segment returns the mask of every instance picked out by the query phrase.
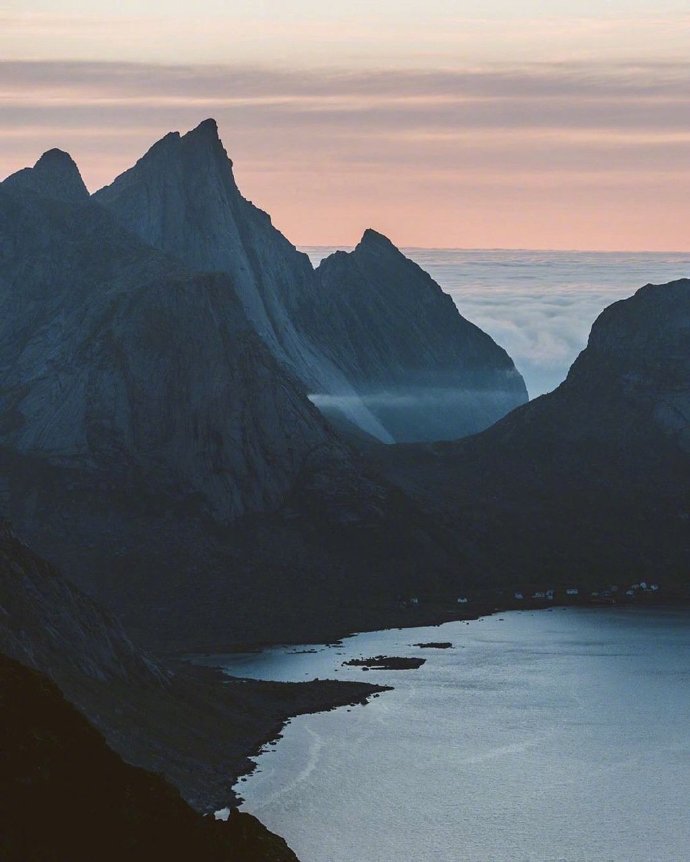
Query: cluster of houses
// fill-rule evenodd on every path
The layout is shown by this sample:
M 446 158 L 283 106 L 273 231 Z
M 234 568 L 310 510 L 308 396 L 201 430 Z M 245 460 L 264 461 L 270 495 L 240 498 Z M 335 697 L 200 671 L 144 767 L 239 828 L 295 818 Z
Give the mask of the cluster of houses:
M 584 601 L 602 599 L 614 600 L 619 594 L 623 594 L 628 598 L 633 598 L 642 593 L 655 593 L 659 591 L 659 584 L 642 581 L 623 589 L 617 585 L 611 585 L 603 589 L 590 591 L 582 590 L 577 587 L 567 587 L 561 593 L 569 600 L 579 599 Z M 524 592 L 514 592 L 513 599 L 519 601 L 529 598 L 533 600 L 554 601 L 556 592 L 553 588 L 542 591 L 536 591 L 526 596 Z
M 569 587 L 557 590 L 555 588 L 533 591 L 515 591 L 512 597 L 514 601 L 555 601 L 558 592 L 559 599 L 564 598 L 570 601 L 601 602 L 613 603 L 618 598 L 624 596 L 628 599 L 633 599 L 640 594 L 653 594 L 659 592 L 659 584 L 642 581 L 623 588 L 613 584 L 595 591 L 583 590 L 577 587 Z M 412 597 L 402 603 L 405 605 L 415 607 L 420 605 L 419 597 Z M 471 601 L 469 597 L 463 595 L 457 598 L 457 605 L 467 605 Z

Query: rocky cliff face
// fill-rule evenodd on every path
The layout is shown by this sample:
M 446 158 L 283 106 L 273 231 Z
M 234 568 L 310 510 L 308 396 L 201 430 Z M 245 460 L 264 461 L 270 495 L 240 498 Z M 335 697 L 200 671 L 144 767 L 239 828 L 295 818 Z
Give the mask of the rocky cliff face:
M 440 516 L 464 525 L 465 534 L 473 536 L 476 579 L 486 571 L 513 582 L 532 573 L 534 580 L 577 578 L 601 583 L 666 578 L 668 582 L 688 586 L 690 506 L 690 280 L 683 280 L 663 285 L 646 285 L 630 298 L 608 307 L 593 325 L 589 342 L 558 389 L 516 410 L 484 433 L 455 443 L 426 447 L 400 447 L 382 453 L 379 462 L 391 477 L 427 506 L 435 506 Z
M 308 401 L 299 383 L 277 362 L 250 326 L 227 274 L 195 275 L 118 227 L 110 214 L 89 200 L 66 203 L 60 194 L 44 196 L 48 181 L 43 170 L 39 196 L 24 171 L 22 184 L 11 179 L 0 185 L 0 440 L 7 449 L 57 465 L 99 474 L 102 482 L 124 486 L 129 479 L 180 500 L 197 496 L 215 520 L 226 521 L 250 511 L 262 511 L 277 506 L 311 457 L 323 449 L 336 459 L 347 456 L 317 410 Z M 58 192 L 65 187 L 61 171 L 53 175 Z
M 367 405 L 397 441 L 454 439 L 482 430 L 527 400 L 526 388 L 510 357 L 487 334 L 461 316 L 450 296 L 444 293 L 428 274 L 398 251 L 386 237 L 368 229 L 353 253 L 337 252 L 323 261 L 316 271 L 318 290 L 297 308 L 295 316 L 300 326 L 349 377 Z M 320 400 L 326 409 L 338 401 L 325 395 Z
M 299 253 L 271 223 L 269 216 L 242 197 L 234 180 L 231 163 L 219 139 L 215 122 L 209 119 L 186 135 L 171 133 L 161 140 L 132 168 L 93 196 L 125 226 L 153 246 L 174 254 L 193 270 L 219 270 L 229 274 L 251 323 L 274 355 L 300 378 L 318 406 L 332 417 L 341 417 L 382 441 L 451 438 L 483 429 L 527 398 L 524 384 L 507 354 L 482 332 L 459 315 L 452 302 L 421 269 L 403 257 L 386 239 L 370 230 L 352 255 L 338 253 L 323 263 L 315 276 L 306 255 Z
M 590 404 L 578 431 L 575 425 L 569 434 L 606 437 L 647 435 L 655 437 L 657 446 L 677 448 L 679 453 L 690 453 L 690 280 L 684 279 L 663 285 L 648 284 L 629 299 L 618 302 L 606 309 L 593 325 L 587 348 L 577 359 L 554 400 L 555 404 L 579 401 L 583 410 L 587 400 Z
M 269 216 L 242 196 L 233 177 L 232 164 L 219 138 L 215 120 L 206 120 L 188 134 L 170 133 L 152 147 L 133 167 L 94 195 L 95 200 L 110 211 L 123 227 L 133 232 L 150 245 L 174 255 L 192 270 L 226 272 L 230 278 L 252 326 L 276 358 L 302 380 L 309 391 L 329 391 L 348 398 L 348 415 L 368 431 L 385 439 L 387 434 L 365 408 L 344 374 L 301 332 L 296 329 L 287 309 L 312 288 L 313 270 L 306 255 L 299 252 L 272 224 Z

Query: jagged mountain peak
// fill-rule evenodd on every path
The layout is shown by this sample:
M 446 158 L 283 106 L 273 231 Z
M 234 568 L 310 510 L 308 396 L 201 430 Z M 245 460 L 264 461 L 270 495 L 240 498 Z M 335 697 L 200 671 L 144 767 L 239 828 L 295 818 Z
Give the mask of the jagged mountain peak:
M 89 199 L 89 194 L 75 161 L 67 152 L 54 148 L 45 152 L 31 168 L 24 168 L 8 177 L 1 185 L 8 190 L 24 189 L 46 197 L 77 203 Z
M 397 442 L 456 438 L 482 430 L 528 399 L 524 382 L 506 353 L 488 335 L 461 316 L 452 299 L 429 274 L 397 248 L 385 235 L 368 228 L 354 251 L 336 253 L 322 260 L 315 273 L 319 283 L 320 315 L 307 308 L 303 315 L 304 325 L 313 337 L 366 395 L 366 404 Z
M 233 164 L 221 140 L 216 119 L 208 118 L 180 137 L 180 142 L 183 148 L 197 152 L 205 152 L 212 157 L 218 159 L 224 164 L 228 164 L 231 169 Z
M 141 182 L 148 175 L 149 182 L 153 180 L 150 171 L 156 178 L 167 177 L 166 185 L 180 187 L 190 183 L 198 186 L 201 176 L 200 171 L 207 167 L 207 178 L 213 177 L 212 182 L 229 182 L 235 192 L 236 187 L 232 173 L 232 162 L 220 139 L 216 121 L 210 117 L 185 134 L 178 131 L 171 131 L 155 142 L 135 164 L 121 174 L 110 184 L 97 191 L 94 196 L 99 202 L 107 206 L 130 186 Z
M 207 118 L 199 123 L 195 128 L 186 133 L 185 138 L 198 137 L 204 137 L 220 141 L 217 121 L 213 118 Z
M 371 228 L 367 228 L 364 232 L 361 239 L 355 250 L 364 249 L 368 249 L 391 250 L 399 253 L 399 250 L 389 238 L 383 234 Z

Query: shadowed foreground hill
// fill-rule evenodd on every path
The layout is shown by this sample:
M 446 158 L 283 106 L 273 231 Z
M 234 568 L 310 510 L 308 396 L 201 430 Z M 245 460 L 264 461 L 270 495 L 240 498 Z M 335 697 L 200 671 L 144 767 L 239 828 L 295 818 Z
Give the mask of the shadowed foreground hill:
M 125 764 L 106 744 L 102 736 L 63 697 L 58 688 L 44 676 L 0 654 L 0 734 L 3 742 L 0 757 L 0 857 L 5 862 L 111 862 L 152 862 L 156 860 L 212 862 L 295 862 L 297 858 L 282 839 L 266 831 L 252 816 L 235 812 L 225 824 L 191 810 L 172 787 L 161 777 Z
M 466 572 L 474 579 L 498 578 L 506 582 L 580 579 L 601 583 L 655 579 L 686 588 L 690 569 L 690 280 L 682 280 L 663 285 L 646 285 L 630 298 L 609 306 L 593 325 L 588 345 L 574 363 L 565 382 L 553 392 L 518 409 L 484 433 L 459 442 L 429 446 L 390 447 L 379 452 L 377 465 L 427 508 L 434 508 L 443 522 L 461 524 L 472 550 Z
M 19 541 L 5 524 L 0 524 L 0 652 L 48 675 L 65 694 L 105 736 L 110 746 L 129 762 L 164 775 L 193 807 L 206 812 L 233 803 L 232 786 L 237 776 L 249 767 L 248 757 L 262 742 L 277 735 L 287 717 L 360 701 L 379 689 L 368 684 L 329 681 L 292 684 L 228 679 L 214 670 L 184 665 L 167 665 L 143 651 L 128 636 L 119 623 Z

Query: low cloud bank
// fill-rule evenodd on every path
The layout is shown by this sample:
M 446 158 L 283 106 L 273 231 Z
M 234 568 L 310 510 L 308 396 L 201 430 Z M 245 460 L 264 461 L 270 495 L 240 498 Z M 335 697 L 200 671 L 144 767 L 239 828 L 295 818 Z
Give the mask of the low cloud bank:
M 572 362 L 585 346 L 593 322 L 605 307 L 618 300 L 629 296 L 646 283 L 663 283 L 682 277 L 690 277 L 690 254 L 612 253 L 406 249 L 406 254 L 422 266 L 453 298 L 462 314 L 489 334 L 508 351 L 525 380 L 531 398 L 552 390 L 563 381 Z M 307 249 L 313 261 L 318 262 L 330 249 Z

